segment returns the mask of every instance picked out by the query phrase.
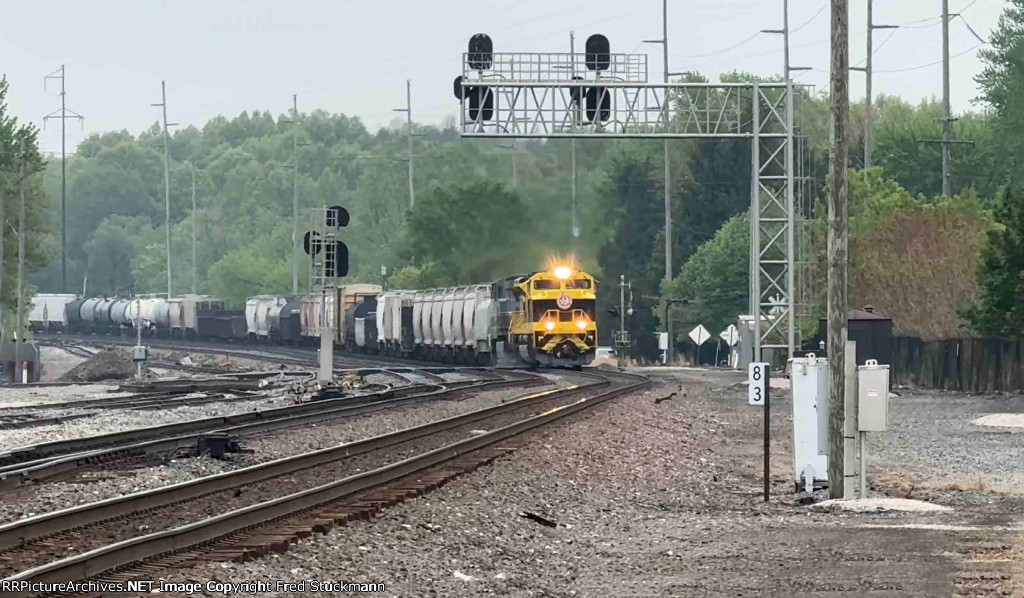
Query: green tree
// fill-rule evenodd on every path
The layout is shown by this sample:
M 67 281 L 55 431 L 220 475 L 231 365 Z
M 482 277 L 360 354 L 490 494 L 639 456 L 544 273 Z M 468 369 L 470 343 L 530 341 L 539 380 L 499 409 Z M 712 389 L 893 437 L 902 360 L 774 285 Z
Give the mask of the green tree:
M 657 359 L 659 352 L 654 334 L 657 320 L 653 312 L 656 303 L 648 297 L 656 296 L 664 270 L 664 261 L 653 257 L 661 247 L 657 235 L 651 232 L 663 228 L 663 202 L 659 192 L 657 163 L 661 158 L 660 143 L 649 147 L 647 154 L 621 153 L 612 164 L 602 201 L 602 213 L 617 225 L 611 237 L 601 248 L 598 254 L 603 283 L 598 289 L 598 301 L 602 308 L 598 310 L 598 328 L 603 343 L 610 343 L 611 330 L 617 330 L 620 323 L 607 315 L 606 309 L 619 304 L 619 281 L 622 274 L 632 286 L 634 313 L 626 318 L 627 328 L 634 343 L 633 355 L 650 360 Z
M 135 278 L 131 270 L 132 261 L 150 241 L 155 241 L 153 228 L 148 218 L 140 216 L 134 217 L 116 215 L 105 218 L 92 234 L 84 249 L 87 262 L 88 284 L 91 293 L 113 296 L 126 294 L 134 290 Z
M 0 77 L 0 200 L 3 204 L 3 217 L 0 226 L 4 227 L 3 245 L 3 258 L 0 262 L 0 280 L 2 284 L 0 295 L 0 312 L 16 310 L 17 304 L 18 238 L 16 233 L 19 221 L 20 191 L 21 184 L 20 169 L 24 160 L 26 180 L 25 185 L 26 226 L 25 237 L 25 282 L 29 283 L 29 275 L 43 266 L 52 258 L 55 248 L 55 239 L 46 225 L 46 216 L 50 209 L 48 199 L 43 190 L 42 174 L 44 162 L 38 150 L 37 129 L 30 124 L 22 124 L 8 113 L 6 98 L 10 88 L 5 77 Z M 29 286 L 24 294 L 26 311 L 35 290 Z M 24 140 L 24 155 L 20 145 Z
M 518 194 L 499 184 L 487 181 L 480 181 L 461 185 L 435 186 L 424 193 L 407 215 L 407 238 L 410 258 L 417 265 L 433 264 L 447 274 L 441 284 L 467 284 L 491 280 L 514 272 L 535 270 L 542 259 L 534 249 L 535 245 L 527 242 L 532 223 Z
M 1003 184 L 1009 177 L 1020 183 L 1024 153 L 1024 138 L 1021 134 L 1024 129 L 1024 0 L 1008 0 L 996 27 L 990 34 L 988 47 L 979 51 L 979 55 L 986 66 L 975 79 L 981 90 L 980 99 L 988 103 L 993 109 L 993 139 L 991 145 L 1001 169 L 987 174 L 998 184 Z
M 974 329 L 982 334 L 1008 337 L 1024 335 L 1024 204 L 1019 193 L 1014 193 L 1008 186 L 999 196 L 995 206 L 995 216 L 1001 226 L 988 232 L 988 243 L 982 251 L 977 273 L 980 290 L 977 304 L 964 309 L 963 313 Z
M 748 311 L 750 228 L 748 213 L 744 212 L 729 219 L 718 231 L 712 239 L 701 245 L 683 266 L 679 275 L 669 283 L 663 285 L 663 294 L 674 299 L 687 300 L 686 304 L 673 308 L 672 321 L 683 324 L 682 329 L 687 330 L 701 323 L 714 334 L 737 321 L 738 316 Z

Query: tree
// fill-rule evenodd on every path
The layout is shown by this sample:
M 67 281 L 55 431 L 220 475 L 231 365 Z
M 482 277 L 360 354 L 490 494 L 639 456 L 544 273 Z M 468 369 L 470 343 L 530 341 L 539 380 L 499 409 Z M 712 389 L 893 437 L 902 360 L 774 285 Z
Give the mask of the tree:
M 736 322 L 739 315 L 748 312 L 750 226 L 748 214 L 744 212 L 729 219 L 717 232 L 712 239 L 701 245 L 685 263 L 679 275 L 669 284 L 663 286 L 663 294 L 674 299 L 687 300 L 686 304 L 673 309 L 673 321 L 682 323 L 684 332 L 700 323 L 710 330 L 713 334 Z
M 885 178 L 880 168 L 850 172 L 850 245 L 849 294 L 851 307 L 860 308 L 868 305 L 893 318 L 896 333 L 929 339 L 955 337 L 963 331 L 957 310 L 959 305 L 973 303 L 977 292 L 974 272 L 984 244 L 985 234 L 992 226 L 992 218 L 976 195 L 969 190 L 950 198 L 932 198 L 912 194 L 890 179 Z M 824 210 L 820 210 L 810 241 L 812 249 L 810 257 L 821 281 L 826 267 Z M 800 324 L 806 334 L 817 327 L 817 318 L 824 316 L 825 290 L 821 284 L 808 299 L 811 319 Z
M 989 36 L 989 47 L 979 51 L 979 55 L 986 66 L 975 79 L 981 90 L 980 99 L 986 102 L 994 109 L 993 124 L 993 148 L 1001 167 L 999 171 L 987 173 L 1000 184 L 1009 176 L 1019 182 L 1024 151 L 1024 138 L 1020 135 L 1024 128 L 1024 0 L 1008 0 L 996 28 Z
M 103 220 L 93 233 L 84 248 L 87 261 L 88 285 L 91 293 L 110 296 L 125 295 L 135 289 L 136 282 L 131 270 L 132 261 L 148 243 L 157 241 L 151 224 L 148 218 L 139 216 L 135 217 L 113 215 Z
M 598 256 L 603 282 L 598 289 L 598 303 L 606 308 L 619 305 L 619 281 L 622 274 L 632 285 L 635 312 L 626 318 L 627 328 L 634 343 L 632 354 L 650 360 L 657 359 L 659 352 L 655 335 L 656 317 L 653 311 L 656 303 L 647 297 L 656 296 L 664 271 L 664 261 L 653 257 L 662 246 L 657 242 L 658 236 L 651 233 L 663 227 L 663 202 L 659 193 L 657 161 L 661 159 L 661 145 L 646 144 L 647 153 L 620 153 L 612 165 L 602 200 L 601 212 L 617 225 L 610 239 L 601 247 Z M 610 331 L 618 329 L 619 324 L 607 315 L 605 309 L 598 309 L 598 329 L 606 344 L 611 335 Z
M 3 283 L 0 295 L 0 312 L 16 310 L 17 304 L 18 243 L 17 229 L 19 220 L 20 192 L 20 169 L 23 159 L 25 166 L 26 209 L 25 254 L 25 283 L 29 283 L 29 275 L 43 266 L 53 257 L 56 243 L 53 234 L 46 228 L 46 216 L 51 207 L 43 190 L 42 173 L 44 162 L 38 150 L 37 136 L 38 130 L 30 124 L 19 124 L 16 118 L 8 114 L 6 99 L 9 88 L 6 77 L 0 77 L 0 199 L 3 203 L 3 219 L 0 223 L 4 228 L 3 245 L 3 258 L 0 262 L 0 279 Z M 25 288 L 24 298 L 27 311 L 34 289 Z M 24 155 L 20 144 L 24 140 Z
M 468 284 L 491 280 L 519 271 L 534 271 L 542 261 L 536 245 L 527 242 L 533 224 L 518 194 L 499 184 L 487 181 L 478 181 L 466 184 L 435 186 L 428 190 L 408 213 L 406 221 L 408 255 L 416 265 L 433 263 L 446 274 L 442 284 Z
M 977 272 L 980 289 L 978 304 L 964 308 L 963 314 L 976 331 L 986 335 L 1011 337 L 1024 335 L 1024 201 L 1019 193 L 1007 188 L 1000 193 L 995 206 L 995 217 L 1001 226 L 988 232 L 988 243 L 983 250 Z

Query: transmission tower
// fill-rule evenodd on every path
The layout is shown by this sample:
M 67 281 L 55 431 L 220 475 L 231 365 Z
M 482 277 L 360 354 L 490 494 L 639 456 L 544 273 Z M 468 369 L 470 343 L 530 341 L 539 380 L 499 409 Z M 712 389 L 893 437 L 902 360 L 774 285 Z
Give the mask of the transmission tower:
M 43 117 L 44 126 L 48 120 L 57 119 L 61 121 L 61 287 L 61 293 L 67 293 L 66 280 L 66 148 L 66 119 L 71 118 L 76 119 L 80 122 L 85 121 L 83 116 L 66 108 L 65 65 L 61 65 L 58 69 L 44 77 L 44 90 L 48 80 L 59 79 L 60 83 L 61 108 Z

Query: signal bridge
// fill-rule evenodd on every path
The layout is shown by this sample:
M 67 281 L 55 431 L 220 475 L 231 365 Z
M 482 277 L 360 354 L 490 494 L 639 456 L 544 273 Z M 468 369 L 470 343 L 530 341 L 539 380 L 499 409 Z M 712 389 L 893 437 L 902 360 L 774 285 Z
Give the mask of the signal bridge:
M 751 152 L 751 195 L 750 314 L 759 313 L 764 317 L 752 319 L 758 341 L 754 361 L 760 361 L 760 348 L 786 348 L 792 357 L 795 343 L 795 233 L 792 81 L 739 83 L 648 82 L 646 55 L 610 53 L 607 39 L 597 34 L 588 39 L 586 53 L 494 53 L 490 38 L 479 33 L 470 40 L 469 51 L 462 55 L 461 75 L 455 79 L 453 92 L 462 104 L 459 121 L 462 138 L 538 138 L 750 139 Z

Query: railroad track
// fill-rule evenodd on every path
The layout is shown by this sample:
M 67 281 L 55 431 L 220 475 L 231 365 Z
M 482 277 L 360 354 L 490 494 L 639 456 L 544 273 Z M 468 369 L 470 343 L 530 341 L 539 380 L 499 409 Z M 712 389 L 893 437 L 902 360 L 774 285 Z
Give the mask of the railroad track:
M 446 383 L 442 385 L 413 385 L 388 389 L 383 391 L 263 410 L 123 431 L 115 433 L 59 441 L 14 449 L 0 454 L 0 490 L 19 487 L 27 483 L 43 483 L 64 477 L 77 471 L 120 463 L 159 458 L 196 448 L 200 437 L 209 435 L 228 436 L 234 438 L 350 417 L 420 402 L 450 398 L 463 393 L 513 386 L 529 386 L 544 383 L 543 378 L 518 374 L 513 377 L 492 378 Z
M 282 552 L 298 538 L 325 531 L 349 521 L 371 517 L 381 509 L 431 490 L 507 452 L 523 439 L 521 434 L 646 386 L 647 380 L 638 376 L 605 373 L 584 375 L 593 379 L 592 383 L 533 394 L 496 406 L 401 431 L 191 481 L 42 515 L 0 526 L 0 575 L 13 582 L 56 583 L 89 579 L 100 582 L 118 582 L 145 577 L 165 568 L 215 560 L 246 560 L 273 551 Z M 14 591 L 11 596 L 31 596 L 40 592 Z
M 196 340 L 192 341 L 154 337 L 146 337 L 144 343 L 154 349 L 180 350 L 198 353 L 229 355 L 248 359 L 285 364 L 308 366 L 317 364 L 317 348 L 311 347 L 287 346 L 251 343 L 247 341 L 232 343 Z M 102 336 L 75 334 L 46 334 L 38 333 L 35 338 L 41 344 L 66 348 L 70 346 L 83 345 L 106 347 L 123 346 L 133 346 L 137 343 L 135 338 L 115 336 Z M 393 364 L 399 366 L 423 367 L 424 362 L 400 357 L 345 352 L 336 350 L 334 354 L 334 365 L 345 367 L 357 367 L 369 364 Z

